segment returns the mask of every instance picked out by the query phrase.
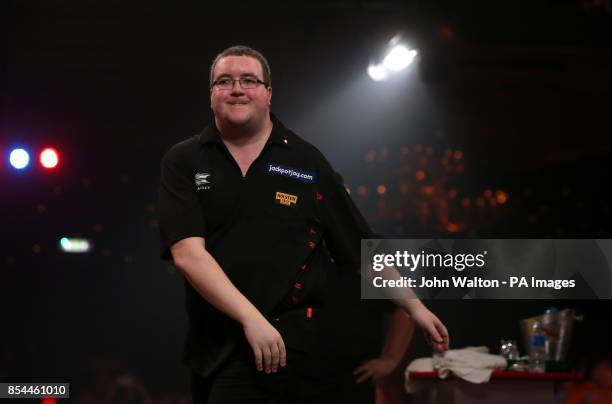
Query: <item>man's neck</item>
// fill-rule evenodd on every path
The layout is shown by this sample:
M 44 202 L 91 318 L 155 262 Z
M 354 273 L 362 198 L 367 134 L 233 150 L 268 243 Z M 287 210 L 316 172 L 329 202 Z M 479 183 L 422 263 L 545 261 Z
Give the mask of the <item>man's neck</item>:
M 230 153 L 240 168 L 243 176 L 246 176 L 250 166 L 257 158 L 261 153 L 264 148 L 266 143 L 270 136 L 272 129 L 272 121 L 268 118 L 258 130 L 247 130 L 244 127 L 239 130 L 228 131 L 228 128 L 219 126 L 219 124 L 215 119 L 215 122 L 221 134 L 221 138 Z
M 221 135 L 221 138 L 228 148 L 235 149 L 246 149 L 260 146 L 260 147 L 266 143 L 271 133 L 273 124 L 268 117 L 263 123 L 254 127 L 250 127 L 229 125 L 228 124 L 224 125 L 215 118 L 215 123 Z

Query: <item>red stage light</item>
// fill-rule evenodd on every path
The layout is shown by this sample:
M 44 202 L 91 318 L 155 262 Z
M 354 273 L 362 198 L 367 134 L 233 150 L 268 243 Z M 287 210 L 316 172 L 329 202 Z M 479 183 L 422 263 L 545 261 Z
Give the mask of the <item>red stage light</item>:
M 45 148 L 40 154 L 40 162 L 43 167 L 49 169 L 54 168 L 58 165 L 59 161 L 59 156 L 57 151 L 53 148 Z

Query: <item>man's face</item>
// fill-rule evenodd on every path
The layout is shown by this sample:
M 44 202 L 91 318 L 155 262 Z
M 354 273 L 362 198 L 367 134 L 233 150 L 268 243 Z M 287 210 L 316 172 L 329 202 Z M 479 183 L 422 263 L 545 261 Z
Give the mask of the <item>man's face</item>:
M 223 90 L 213 85 L 210 94 L 211 104 L 216 120 L 233 125 L 248 125 L 252 123 L 263 122 L 269 115 L 272 89 L 261 84 L 252 89 L 243 89 L 238 81 L 234 81 L 232 89 Z M 222 78 L 238 79 L 248 77 L 263 80 L 263 70 L 259 61 L 253 57 L 245 56 L 227 56 L 218 61 L 213 72 L 213 82 Z

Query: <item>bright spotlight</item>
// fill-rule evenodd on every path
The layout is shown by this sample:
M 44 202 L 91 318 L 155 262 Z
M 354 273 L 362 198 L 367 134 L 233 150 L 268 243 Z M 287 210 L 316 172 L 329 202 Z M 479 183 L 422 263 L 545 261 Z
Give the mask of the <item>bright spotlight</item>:
M 405 68 L 413 62 L 417 54 L 417 51 L 409 49 L 403 45 L 395 45 L 391 50 L 384 59 L 382 63 L 388 69 L 394 71 L 399 71 Z
M 60 240 L 60 247 L 63 252 L 70 253 L 85 253 L 91 250 L 91 245 L 89 241 L 85 239 L 74 238 L 62 237 Z
M 10 164 L 16 169 L 20 170 L 25 168 L 28 166 L 30 158 L 26 150 L 19 148 L 11 151 L 9 158 Z
M 367 72 L 371 79 L 375 81 L 379 81 L 386 80 L 388 77 L 389 73 L 388 71 L 383 65 L 379 64 L 373 65 L 375 64 L 370 64 L 367 70 Z
M 40 162 L 43 167 L 49 169 L 54 168 L 58 165 L 59 161 L 58 153 L 55 149 L 51 148 L 45 148 L 40 154 Z

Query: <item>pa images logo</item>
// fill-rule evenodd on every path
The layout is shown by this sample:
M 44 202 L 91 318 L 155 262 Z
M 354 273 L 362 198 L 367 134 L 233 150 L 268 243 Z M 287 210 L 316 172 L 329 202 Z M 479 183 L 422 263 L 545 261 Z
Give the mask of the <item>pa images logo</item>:
M 211 179 L 210 181 L 211 174 L 207 173 L 196 173 L 195 176 L 195 182 L 196 188 L 198 191 L 203 190 L 208 190 L 210 189 Z

